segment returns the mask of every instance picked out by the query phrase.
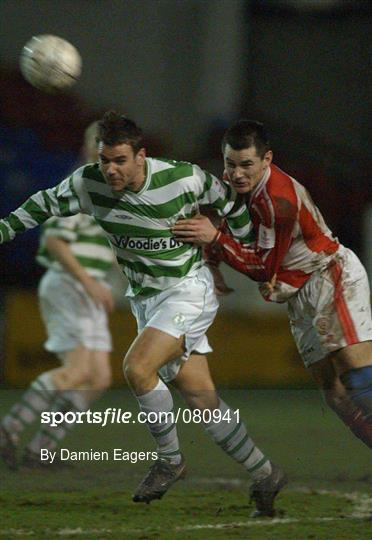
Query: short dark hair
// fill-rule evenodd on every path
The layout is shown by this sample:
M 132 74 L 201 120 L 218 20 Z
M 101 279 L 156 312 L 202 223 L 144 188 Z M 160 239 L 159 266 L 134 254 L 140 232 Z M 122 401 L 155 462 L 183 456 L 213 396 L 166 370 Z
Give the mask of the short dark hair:
M 254 146 L 258 155 L 263 158 L 267 151 L 270 150 L 270 144 L 266 130 L 263 124 L 257 121 L 244 119 L 242 119 L 237 122 L 228 128 L 223 137 L 222 142 L 222 151 L 223 153 L 227 144 L 235 150 L 241 150 Z
M 143 146 L 143 133 L 140 127 L 137 126 L 135 122 L 120 114 L 113 110 L 111 110 L 106 112 L 102 118 L 98 123 L 97 143 L 102 142 L 109 146 L 114 146 L 118 144 L 127 144 L 131 146 L 135 155 Z

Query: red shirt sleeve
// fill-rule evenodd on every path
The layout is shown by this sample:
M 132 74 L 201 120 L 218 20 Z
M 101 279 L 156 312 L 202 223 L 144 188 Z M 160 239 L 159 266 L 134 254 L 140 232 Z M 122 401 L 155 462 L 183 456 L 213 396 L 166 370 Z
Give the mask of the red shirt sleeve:
M 271 226 L 275 234 L 275 242 L 273 247 L 269 249 L 265 249 L 259 246 L 259 239 L 253 244 L 245 245 L 234 239 L 227 231 L 226 226 L 220 228 L 219 233 L 214 244 L 208 247 L 206 255 L 208 264 L 217 266 L 219 261 L 225 262 L 238 271 L 247 275 L 253 280 L 263 282 L 271 280 L 274 274 L 278 273 L 283 260 L 292 242 L 292 233 L 297 217 L 297 204 L 294 203 L 293 197 L 274 196 L 271 201 L 270 212 L 268 219 L 264 218 L 266 223 L 259 223 L 265 226 Z M 260 215 L 267 216 L 268 206 L 261 209 Z M 259 230 L 257 230 L 255 234 L 259 234 Z

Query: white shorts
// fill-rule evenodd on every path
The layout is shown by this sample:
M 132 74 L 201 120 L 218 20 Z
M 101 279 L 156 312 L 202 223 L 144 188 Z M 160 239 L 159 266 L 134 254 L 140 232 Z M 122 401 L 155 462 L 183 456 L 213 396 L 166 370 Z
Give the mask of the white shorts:
M 365 341 L 372 340 L 372 327 L 369 284 L 366 271 L 356 255 L 341 245 L 335 256 L 325 269 L 316 271 L 302 288 L 288 302 L 288 308 L 291 330 L 297 346 L 306 367 L 322 359 L 332 352 L 353 344 Z
M 38 290 L 41 313 L 46 329 L 48 338 L 44 345 L 47 350 L 56 353 L 60 353 L 72 350 L 81 344 L 92 350 L 105 351 L 111 351 L 111 337 L 108 327 L 108 319 L 104 307 L 97 307 L 93 300 L 85 291 L 81 284 L 69 275 L 65 273 L 49 270 L 41 279 Z
M 176 338 L 185 335 L 185 352 L 181 357 L 169 362 L 158 371 L 164 381 L 168 382 L 175 378 L 181 366 L 189 357 L 192 351 L 203 355 L 212 351 L 205 334 L 215 317 L 218 307 L 218 301 L 214 292 L 214 287 L 212 275 L 209 269 L 205 265 L 190 276 L 186 277 L 175 286 L 148 298 L 131 298 L 131 309 L 137 321 L 138 334 L 146 327 L 156 328 Z

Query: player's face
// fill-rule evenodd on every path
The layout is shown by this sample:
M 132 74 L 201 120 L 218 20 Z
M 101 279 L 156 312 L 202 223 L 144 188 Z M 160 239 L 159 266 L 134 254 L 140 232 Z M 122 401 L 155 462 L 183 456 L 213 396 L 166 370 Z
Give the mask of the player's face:
M 98 146 L 99 158 L 99 166 L 101 171 L 112 191 L 117 192 L 127 189 L 134 192 L 139 191 L 143 184 L 145 179 L 145 149 L 140 149 L 135 155 L 131 146 L 124 143 L 113 146 L 106 145 L 100 141 Z
M 254 146 L 240 150 L 234 150 L 231 146 L 227 144 L 224 151 L 224 160 L 225 168 L 229 181 L 232 185 L 237 193 L 243 194 L 251 192 L 258 183 L 260 182 L 272 160 L 272 151 L 267 151 L 263 158 L 257 155 L 256 147 Z

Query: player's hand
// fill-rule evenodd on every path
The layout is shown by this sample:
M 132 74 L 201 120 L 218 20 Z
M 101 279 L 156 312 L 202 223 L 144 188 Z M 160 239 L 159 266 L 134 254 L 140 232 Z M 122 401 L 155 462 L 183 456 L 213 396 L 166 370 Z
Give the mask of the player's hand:
M 111 291 L 107 287 L 103 285 L 98 281 L 91 277 L 84 282 L 84 287 L 86 291 L 90 296 L 93 300 L 97 306 L 103 306 L 107 313 L 111 313 L 114 308 L 114 302 L 113 297 Z
M 259 285 L 259 289 L 262 295 L 265 299 L 269 299 L 274 290 L 276 283 L 277 279 L 277 275 L 275 273 L 274 275 L 270 281 L 261 283 Z
M 209 266 L 209 268 L 212 274 L 214 283 L 214 289 L 217 296 L 225 296 L 234 292 L 234 289 L 230 288 L 226 283 L 223 275 L 219 268 L 211 266 Z
M 199 214 L 191 218 L 178 220 L 171 230 L 174 236 L 180 241 L 186 243 L 194 243 L 200 245 L 204 245 L 212 243 L 215 239 L 218 232 L 217 228 L 213 225 L 209 219 L 205 216 Z

